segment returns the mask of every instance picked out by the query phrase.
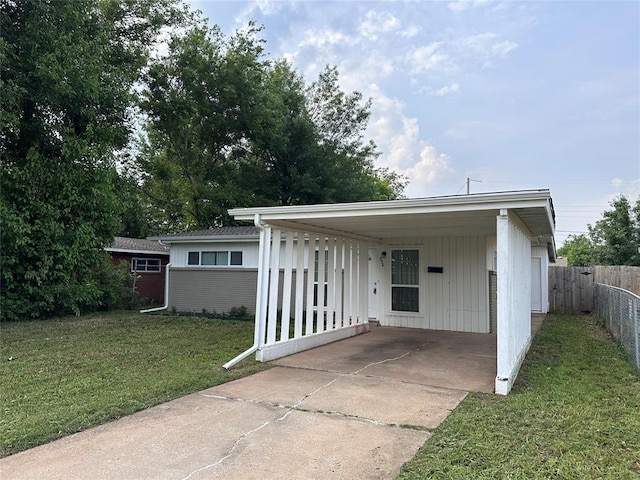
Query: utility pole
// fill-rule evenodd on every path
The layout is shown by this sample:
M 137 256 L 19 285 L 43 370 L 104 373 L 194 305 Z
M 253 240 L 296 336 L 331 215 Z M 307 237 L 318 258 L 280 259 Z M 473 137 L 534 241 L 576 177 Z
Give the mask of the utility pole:
M 482 182 L 479 180 L 470 179 L 470 177 L 467 177 L 466 180 L 466 194 L 469 195 L 470 193 L 470 182 L 474 181 L 475 182 Z

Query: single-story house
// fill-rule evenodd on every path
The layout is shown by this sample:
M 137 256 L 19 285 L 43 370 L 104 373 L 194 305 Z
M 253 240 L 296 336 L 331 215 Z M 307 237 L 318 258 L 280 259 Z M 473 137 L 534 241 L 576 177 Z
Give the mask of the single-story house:
M 113 244 L 105 249 L 110 254 L 112 265 L 118 265 L 122 262 L 127 262 L 131 272 L 134 276 L 135 288 L 139 296 L 160 303 L 165 301 L 165 274 L 170 254 L 167 246 L 157 241 L 123 237 L 115 237 Z
M 234 227 L 154 237 L 171 246 L 168 306 L 195 311 L 206 310 L 222 311 L 233 306 L 245 305 L 256 313 L 254 345 L 225 366 L 229 366 L 255 352 L 258 360 L 267 361 L 367 331 L 372 318 L 382 325 L 496 334 L 497 350 L 496 393 L 508 394 L 531 341 L 531 311 L 548 311 L 547 267 L 556 257 L 554 238 L 555 216 L 550 191 L 542 189 L 358 203 L 232 209 L 228 212 L 238 221 L 253 221 L 254 227 Z

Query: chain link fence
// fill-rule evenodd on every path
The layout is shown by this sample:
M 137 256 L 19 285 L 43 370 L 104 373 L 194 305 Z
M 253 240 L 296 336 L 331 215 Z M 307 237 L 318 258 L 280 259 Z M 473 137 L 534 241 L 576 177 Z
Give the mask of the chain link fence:
M 636 367 L 640 370 L 640 297 L 626 290 L 617 287 L 596 283 L 594 293 L 595 306 L 597 315 L 602 319 L 613 336 L 629 353 Z

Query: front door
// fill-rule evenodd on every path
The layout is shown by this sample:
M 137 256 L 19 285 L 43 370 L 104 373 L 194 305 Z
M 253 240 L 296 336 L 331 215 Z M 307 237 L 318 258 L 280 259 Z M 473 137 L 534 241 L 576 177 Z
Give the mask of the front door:
M 542 312 L 542 292 L 541 269 L 541 258 L 537 257 L 533 257 L 531 260 L 531 311 L 536 312 Z

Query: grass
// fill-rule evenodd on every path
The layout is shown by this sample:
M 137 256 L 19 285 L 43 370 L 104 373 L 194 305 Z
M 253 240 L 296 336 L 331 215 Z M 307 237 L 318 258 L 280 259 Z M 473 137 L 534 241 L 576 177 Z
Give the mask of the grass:
M 549 315 L 537 336 L 510 396 L 472 394 L 465 399 L 402 470 L 398 479 L 515 479 L 589 478 L 640 479 L 640 377 L 629 363 L 624 351 L 613 342 L 593 317 Z M 227 372 L 220 366 L 252 344 L 254 323 L 196 317 L 152 316 L 123 312 L 42 321 L 1 324 L 0 361 L 0 456 L 5 456 L 172 399 L 268 368 L 248 358 Z
M 248 375 L 267 367 L 250 357 L 228 371 L 222 369 L 221 365 L 249 347 L 253 341 L 253 322 L 159 315 L 141 315 L 129 311 L 40 321 L 5 323 L 1 324 L 0 363 L 0 456 L 5 456 L 202 389 Z
M 528 479 L 640 479 L 640 377 L 621 348 L 612 341 L 594 317 L 584 316 L 549 315 L 535 339 L 511 394 L 505 397 L 485 394 L 470 394 L 437 429 L 412 460 L 404 465 L 398 479 Z

